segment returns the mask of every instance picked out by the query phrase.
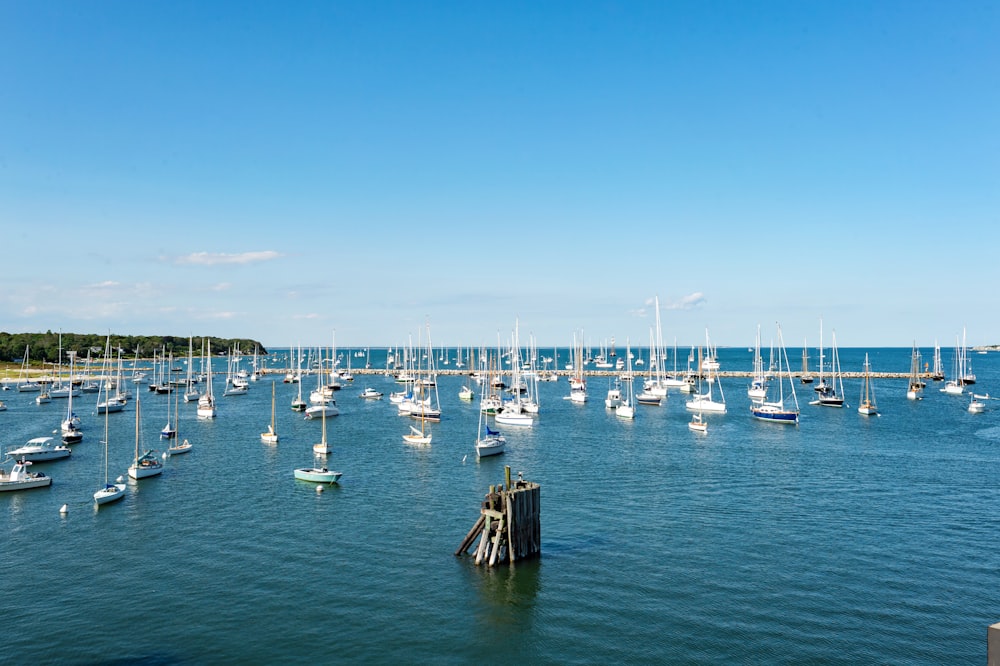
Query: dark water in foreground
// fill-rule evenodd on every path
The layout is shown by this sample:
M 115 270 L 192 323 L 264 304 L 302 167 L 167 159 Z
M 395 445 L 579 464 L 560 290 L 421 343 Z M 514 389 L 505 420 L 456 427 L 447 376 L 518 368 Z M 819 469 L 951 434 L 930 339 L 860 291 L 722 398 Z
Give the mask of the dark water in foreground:
M 439 378 L 443 416 L 430 447 L 412 448 L 400 440 L 410 423 L 386 400 L 366 403 L 356 396 L 365 385 L 396 391 L 390 377 L 359 377 L 336 395 L 341 414 L 327 424 L 335 450 L 328 464 L 344 473 L 341 483 L 321 493 L 292 477 L 292 468 L 310 464 L 321 426 L 288 410 L 296 389 L 277 378 L 279 445 L 267 446 L 258 440 L 270 417 L 271 378 L 255 384 L 246 396 L 220 397 L 219 418 L 199 423 L 192 405 L 181 404 L 181 435 L 196 444 L 193 453 L 168 460 L 163 476 L 130 484 L 126 499 L 96 511 L 89 498 L 102 481 L 102 419 L 93 414 L 94 395 L 75 401 L 87 434 L 69 460 L 34 466 L 55 478 L 52 488 L 0 495 L 5 531 L 0 547 L 6 571 L 0 661 L 15 663 L 271 663 L 335 661 L 468 663 L 514 658 L 553 663 L 663 662 L 678 663 L 982 663 L 986 656 L 986 627 L 1000 619 L 1000 491 L 1000 401 L 978 416 L 967 412 L 968 397 L 947 396 L 930 382 L 921 402 L 905 400 L 905 380 L 881 380 L 875 387 L 882 416 L 867 419 L 856 412 L 859 381 L 844 382 L 850 407 L 840 410 L 807 405 L 813 391 L 797 385 L 803 418 L 796 428 L 751 420 L 744 380 L 723 380 L 730 413 L 709 418 L 707 437 L 688 431 L 684 395 L 672 393 L 663 407 L 640 407 L 635 422 L 621 421 L 603 407 L 607 378 L 591 378 L 588 404 L 570 404 L 566 380 L 541 384 L 542 414 L 532 430 L 506 429 L 510 449 L 504 456 L 476 462 L 477 406 L 457 400 L 462 377 Z M 504 464 L 542 485 L 542 558 L 489 571 L 451 555 L 477 516 L 483 492 L 502 479 Z M 36 406 L 33 394 L 0 393 L 9 410 L 0 414 L 0 445 L 6 450 L 57 428 L 66 402 Z M 134 447 L 134 403 L 111 419 L 112 475 L 124 474 Z M 144 439 L 153 448 L 167 415 L 167 399 L 141 390 Z M 974 355 L 978 392 L 1000 392 L 1000 355 Z M 907 370 L 909 349 L 873 354 L 874 370 Z M 723 369 L 751 369 L 747 350 L 722 350 Z M 860 370 L 864 351 L 841 350 L 843 370 Z

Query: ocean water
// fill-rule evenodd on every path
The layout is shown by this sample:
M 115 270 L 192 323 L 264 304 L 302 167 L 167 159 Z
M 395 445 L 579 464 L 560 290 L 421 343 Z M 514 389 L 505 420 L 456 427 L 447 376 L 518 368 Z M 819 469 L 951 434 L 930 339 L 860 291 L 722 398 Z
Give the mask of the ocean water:
M 341 414 L 327 422 L 334 451 L 326 463 L 344 477 L 322 493 L 291 476 L 294 467 L 311 465 L 321 426 L 288 409 L 297 389 L 271 374 L 243 396 L 224 397 L 217 373 L 218 419 L 198 421 L 192 404 L 181 403 L 180 436 L 194 442 L 193 452 L 167 460 L 163 476 L 130 483 L 125 500 L 95 510 L 90 496 L 103 481 L 103 418 L 94 414 L 94 394 L 73 401 L 87 433 L 69 460 L 35 465 L 55 478 L 52 488 L 0 494 L 5 530 L 0 547 L 6 571 L 0 663 L 171 664 L 330 662 L 466 663 L 517 658 L 533 663 L 983 663 L 987 626 L 1000 620 L 1000 402 L 989 401 L 986 413 L 968 414 L 968 397 L 947 396 L 931 381 L 919 402 L 905 399 L 906 379 L 881 379 L 874 384 L 881 416 L 866 419 L 856 412 L 860 380 L 844 380 L 849 408 L 810 407 L 811 387 L 795 385 L 803 416 L 797 427 L 751 420 L 745 379 L 722 379 L 729 413 L 710 416 L 707 436 L 688 431 L 684 394 L 671 393 L 663 407 L 639 407 L 634 423 L 618 419 L 602 405 L 609 379 L 592 376 L 586 405 L 570 403 L 566 380 L 540 384 L 542 413 L 532 429 L 506 428 L 507 454 L 476 461 L 477 407 L 456 397 L 465 378 L 441 376 L 437 384 L 444 416 L 429 447 L 412 447 L 400 439 L 413 421 L 397 415 L 395 404 L 357 398 L 368 384 L 387 393 L 399 387 L 388 376 L 359 376 L 335 395 Z M 542 557 L 490 570 L 452 554 L 474 522 L 488 486 L 502 481 L 504 464 L 542 486 Z M 34 394 L 1 393 L 0 444 L 5 450 L 57 429 L 67 403 L 34 404 Z M 110 418 L 113 476 L 124 475 L 134 451 L 135 402 Z M 859 371 L 868 350 L 874 371 L 907 372 L 910 349 L 841 350 L 842 370 Z M 172 403 L 140 387 L 143 445 L 163 449 L 157 437 Z M 979 393 L 1000 393 L 1000 354 L 972 355 Z M 279 445 L 264 445 L 258 438 L 270 420 L 271 381 L 277 381 Z M 745 349 L 720 349 L 722 370 L 751 370 L 751 355 Z M 372 351 L 372 365 L 384 368 L 384 351 Z

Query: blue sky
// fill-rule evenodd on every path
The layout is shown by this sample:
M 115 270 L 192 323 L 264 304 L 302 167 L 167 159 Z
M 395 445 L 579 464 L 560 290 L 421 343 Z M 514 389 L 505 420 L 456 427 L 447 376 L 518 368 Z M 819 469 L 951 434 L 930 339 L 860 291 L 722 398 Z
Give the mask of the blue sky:
M 820 317 L 842 346 L 950 345 L 966 326 L 970 344 L 1000 343 L 996 258 L 1000 242 L 1000 5 L 990 2 L 793 2 L 315 2 L 281 3 L 167 2 L 7 2 L 0 4 L 0 219 L 3 253 L 0 329 L 251 337 L 271 346 L 327 344 L 335 333 L 338 347 L 401 344 L 429 324 L 436 344 L 493 344 L 519 321 L 521 338 L 568 346 L 581 330 L 589 342 L 648 343 L 654 295 L 660 298 L 665 340 L 694 345 L 708 333 L 716 344 L 744 346 L 780 321 L 787 344 L 817 343 Z

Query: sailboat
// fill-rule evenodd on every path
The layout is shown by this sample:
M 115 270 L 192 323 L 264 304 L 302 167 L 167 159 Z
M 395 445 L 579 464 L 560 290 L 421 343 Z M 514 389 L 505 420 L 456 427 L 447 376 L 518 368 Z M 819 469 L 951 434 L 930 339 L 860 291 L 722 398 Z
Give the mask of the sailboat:
M 326 412 L 323 411 L 320 417 L 322 425 L 321 431 L 322 433 L 320 442 L 313 445 L 313 452 L 317 454 L 326 455 L 332 453 L 332 448 L 327 439 L 327 419 Z
M 193 338 L 189 335 L 189 350 L 187 366 L 187 372 L 185 386 L 184 399 L 185 403 L 190 402 L 197 401 L 200 396 L 194 385 L 195 383 L 193 372 Z
M 539 414 L 540 410 L 540 404 L 538 387 L 539 375 L 537 368 L 537 349 L 534 338 L 532 335 L 531 345 L 529 369 L 526 382 L 527 390 L 527 394 L 521 401 L 521 406 L 524 412 L 531 414 Z
M 860 403 L 858 409 L 858 413 L 866 416 L 877 415 L 878 411 L 871 382 L 871 373 L 868 353 L 865 354 L 864 375 Z
M 302 397 L 301 366 L 301 348 L 299 348 L 298 372 L 295 376 L 294 383 L 296 383 L 298 387 L 297 396 L 291 401 L 291 410 L 298 412 L 304 412 L 307 408 L 307 403 Z
M 752 381 L 747 391 L 748 397 L 752 400 L 762 401 L 767 396 L 767 379 L 764 371 L 762 358 L 760 350 L 760 327 L 758 324 L 754 353 Z
M 833 407 L 844 407 L 844 396 L 841 371 L 839 361 L 839 353 L 836 341 L 836 334 L 834 330 L 832 337 L 831 356 L 831 383 L 826 383 L 823 373 L 822 321 L 821 323 L 820 344 L 820 368 L 818 385 L 814 389 L 817 394 L 817 398 L 809 403 L 813 405 L 817 405 Z
M 167 420 L 166 424 L 160 433 L 160 439 L 172 439 L 176 437 L 177 433 L 176 427 L 171 425 L 170 401 L 168 396 L 166 401 L 167 407 Z M 177 411 L 176 407 L 178 392 L 177 390 L 171 390 L 175 398 L 175 422 Z
M 417 409 L 420 413 L 419 417 L 420 427 L 419 429 L 412 425 L 409 426 L 409 432 L 401 436 L 404 442 L 411 444 L 430 445 L 432 440 L 432 434 L 426 430 L 426 421 L 424 409 L 428 407 L 423 396 L 426 386 L 423 382 L 417 381 L 417 388 L 418 392 L 415 406 L 410 410 L 410 415 L 414 416 L 412 409 Z
M 644 382 L 643 392 L 648 395 L 653 395 L 665 398 L 667 394 L 667 386 L 664 376 L 665 351 L 662 340 L 662 334 L 659 303 L 657 294 L 654 298 L 655 326 L 655 338 L 652 329 L 650 333 L 650 363 L 648 369 L 648 376 Z
M 30 345 L 26 345 L 23 361 L 17 384 L 17 390 L 20 392 L 37 392 L 41 391 L 41 384 L 35 381 L 30 378 L 30 365 L 29 361 L 30 353 Z
M 341 472 L 330 470 L 324 466 L 319 467 L 305 468 L 296 468 L 294 471 L 294 477 L 299 480 L 321 483 L 327 483 L 331 484 L 338 481 L 342 474 Z M 313 453 L 324 456 L 331 453 L 332 449 L 327 440 L 327 433 L 326 418 L 325 413 L 321 416 L 322 426 L 322 438 L 321 442 L 313 445 Z
M 948 380 L 941 392 L 953 395 L 961 395 L 964 391 L 964 385 L 975 384 L 975 376 L 971 371 L 971 363 L 968 358 L 968 350 L 965 337 L 965 330 L 963 327 L 963 333 L 961 342 L 960 344 L 956 335 L 955 362 L 955 373 L 953 379 Z
M 810 384 L 814 381 L 808 365 L 808 352 L 807 341 L 804 341 L 802 352 L 802 372 L 800 378 L 800 382 L 803 384 Z
M 333 384 L 335 380 L 331 380 L 331 385 L 324 385 L 323 380 L 323 352 L 319 350 L 319 362 L 317 368 L 317 388 L 310 393 L 310 400 L 311 406 L 306 407 L 304 417 L 310 419 L 332 417 L 339 415 L 339 409 L 336 405 L 336 400 L 333 393 Z M 331 378 L 334 373 L 331 369 Z M 331 368 L 335 365 L 331 362 Z
M 574 333 L 573 362 L 573 375 L 569 378 L 570 390 L 569 400 L 580 405 L 587 401 L 586 383 L 583 374 L 583 367 L 584 363 L 583 354 L 583 346 L 582 333 L 579 345 L 577 345 L 576 336 Z
M 186 439 L 180 442 L 179 433 L 179 391 L 174 390 L 175 400 L 174 431 L 173 441 L 168 447 L 165 453 L 166 457 L 183 454 L 189 452 L 192 448 L 192 444 Z
M 126 485 L 120 477 L 114 484 L 109 482 L 109 421 L 108 412 L 105 410 L 104 455 L 104 483 L 103 487 L 94 493 L 93 497 L 97 505 L 106 504 L 123 498 L 125 493 Z
M 947 380 L 944 387 L 940 391 L 952 395 L 960 395 L 964 393 L 964 384 L 961 378 L 965 372 L 965 360 L 964 347 L 961 346 L 956 335 L 956 343 L 954 357 L 954 375 L 952 379 Z
M 109 335 L 106 342 L 102 372 L 103 377 L 99 385 L 96 407 L 96 413 L 120 412 L 125 408 L 126 400 L 120 389 L 120 355 L 119 358 L 119 371 L 115 382 L 116 390 L 114 397 L 110 394 L 112 383 L 110 376 L 112 361 L 110 339 Z
M 944 373 L 940 347 L 936 340 L 935 342 L 935 346 L 933 362 L 933 367 L 931 375 L 931 379 L 934 381 L 940 381 L 944 380 L 945 375 Z
M 620 402 L 615 411 L 615 415 L 619 418 L 630 420 L 635 418 L 635 409 L 634 378 L 632 370 L 632 355 L 630 349 L 630 345 L 629 338 L 627 338 L 626 368 L 627 367 L 625 378 L 622 382 L 624 387 L 624 390 L 620 398 Z
M 478 458 L 486 457 L 504 453 L 506 445 L 506 439 L 501 433 L 491 430 L 486 420 L 486 412 L 482 407 L 479 411 L 479 422 L 477 438 L 475 443 L 476 453 Z M 486 401 L 489 382 L 485 380 L 482 385 L 481 403 Z
M 272 444 L 278 443 L 279 439 L 278 434 L 275 429 L 276 407 L 275 386 L 277 382 L 272 382 L 272 394 L 271 417 L 271 421 L 266 432 L 260 434 L 260 436 L 263 443 Z
M 135 454 L 133 463 L 128 469 L 128 475 L 133 479 L 139 479 L 162 474 L 163 466 L 155 455 L 155 451 L 147 450 L 141 455 L 139 454 L 140 432 L 140 416 L 141 412 L 140 399 L 137 395 L 136 404 L 135 435 Z
M 412 425 L 409 426 L 410 432 L 402 436 L 405 443 L 412 444 L 417 444 L 426 445 L 431 444 L 432 438 L 432 433 L 425 430 L 425 419 L 420 419 L 420 427 L 419 429 Z
M 794 384 L 791 380 L 791 373 L 780 327 L 779 324 L 777 332 L 779 346 L 778 357 L 778 375 L 777 379 L 778 395 L 776 399 L 768 400 L 766 397 L 752 401 L 750 409 L 752 416 L 757 419 L 775 423 L 798 424 L 799 409 L 794 389 Z M 794 409 L 785 407 L 784 379 L 787 379 L 792 399 L 794 403 Z M 782 369 L 782 360 L 784 360 L 784 373 Z M 768 389 L 773 390 L 773 386 Z
M 713 373 L 717 364 L 710 364 L 706 367 L 702 362 L 701 355 L 701 350 L 699 347 L 699 368 L 702 370 L 707 370 L 705 381 L 708 385 L 706 393 L 699 393 L 691 400 L 686 403 L 686 409 L 696 411 L 704 411 L 716 413 L 726 413 L 726 405 L 721 383 Z M 719 392 L 719 399 L 715 400 L 713 394 L 713 385 L 717 385 Z M 710 349 L 712 348 L 706 330 L 706 346 Z M 700 371 L 699 378 L 702 374 Z
M 200 396 L 198 400 L 196 413 L 199 418 L 214 418 L 217 414 L 216 407 L 216 403 L 213 392 L 212 366 L 211 343 L 209 339 L 207 343 L 206 386 L 205 393 Z
M 80 427 L 80 419 L 73 411 L 73 403 L 74 391 L 71 384 L 70 389 L 67 395 L 68 400 L 66 417 L 61 423 L 62 440 L 64 444 L 76 444 L 82 441 L 83 437 L 83 433 Z M 74 352 L 70 352 L 71 364 L 74 357 Z
M 534 422 L 531 416 L 525 412 L 522 404 L 521 389 L 522 384 L 520 351 L 519 346 L 518 326 L 516 322 L 512 348 L 510 353 L 513 399 L 502 403 L 502 409 L 494 417 L 496 423 L 513 426 L 532 427 Z
M 924 382 L 919 378 L 920 359 L 920 355 L 914 340 L 911 356 L 911 365 L 907 393 L 907 398 L 911 400 L 917 400 L 921 399 L 920 394 L 924 387 Z

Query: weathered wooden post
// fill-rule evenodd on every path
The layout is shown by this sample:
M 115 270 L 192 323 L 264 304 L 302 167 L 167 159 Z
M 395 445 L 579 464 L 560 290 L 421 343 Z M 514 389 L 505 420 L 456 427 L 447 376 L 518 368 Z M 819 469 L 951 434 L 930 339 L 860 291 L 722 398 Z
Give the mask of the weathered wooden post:
M 988 666 L 1000 666 L 1000 622 L 991 625 L 988 629 Z
M 524 481 L 519 473 L 517 482 L 511 482 L 510 467 L 505 465 L 505 485 L 492 486 L 481 505 L 480 516 L 461 543 L 454 555 L 460 556 L 468 551 L 479 537 L 479 544 L 476 550 L 475 561 L 477 565 L 485 563 L 489 566 L 540 555 L 541 541 L 540 518 L 540 484 Z

